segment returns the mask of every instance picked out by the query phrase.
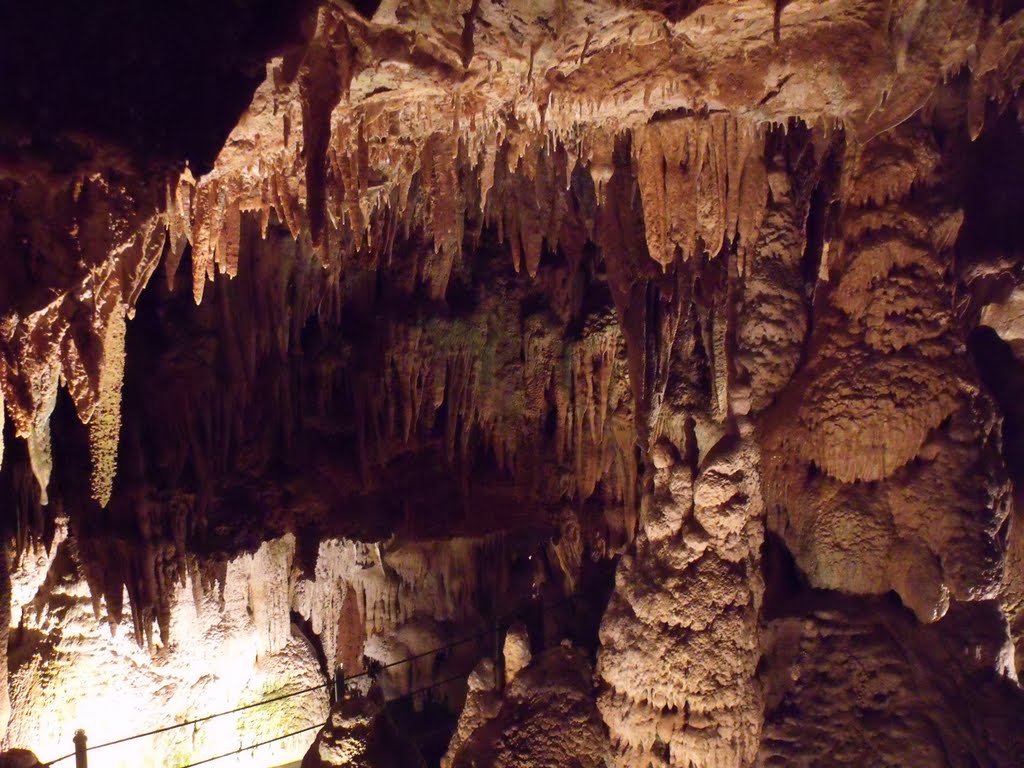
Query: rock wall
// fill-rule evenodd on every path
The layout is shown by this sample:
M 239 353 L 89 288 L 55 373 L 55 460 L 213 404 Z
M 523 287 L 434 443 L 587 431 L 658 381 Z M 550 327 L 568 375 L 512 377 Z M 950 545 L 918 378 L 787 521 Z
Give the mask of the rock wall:
M 10 612 L 11 596 L 10 576 L 6 550 L 4 547 L 4 551 L 0 557 L 0 598 L 6 607 L 0 617 L 2 624 L 0 631 L 0 645 L 7 649 L 11 622 Z M 0 673 L 0 683 L 2 683 L 2 691 L 0 691 L 0 722 L 6 723 L 10 721 L 11 711 L 11 706 L 8 681 L 8 672 L 5 667 Z
M 10 647 L 12 712 L 6 736 L 9 744 L 29 744 L 46 761 L 73 751 L 74 730 L 84 729 L 92 746 L 318 685 L 324 681 L 317 659 L 305 639 L 291 631 L 287 599 L 293 542 L 283 538 L 263 545 L 255 554 L 226 562 L 211 584 L 196 572 L 174 588 L 171 628 L 180 641 L 142 649 L 136 644 L 130 620 L 120 625 L 106 621 L 80 575 L 71 540 L 55 542 L 51 558 L 25 564 L 15 572 L 16 580 L 33 581 L 37 591 L 20 607 L 21 619 L 11 631 Z M 112 765 L 166 765 L 170 761 L 182 764 L 232 751 L 256 742 L 322 722 L 327 713 L 327 690 L 321 690 L 97 751 L 91 759 Z M 259 759 L 282 763 L 301 755 L 313 735 L 305 734 L 280 741 L 259 750 Z M 244 754 L 225 762 L 247 763 L 253 758 Z
M 944 179 L 940 148 L 925 127 L 908 123 L 857 151 L 843 184 L 849 203 L 826 266 L 831 276 L 815 305 L 815 331 L 806 365 L 780 402 L 765 435 L 766 454 L 775 458 L 768 471 L 770 526 L 780 532 L 812 586 L 875 595 L 894 589 L 922 621 L 934 621 L 947 611 L 950 599 L 971 600 L 995 597 L 1002 577 L 1000 531 L 1007 516 L 1010 490 L 999 452 L 999 422 L 992 402 L 964 353 L 965 340 L 955 320 L 946 263 L 962 221 L 962 212 L 942 200 L 952 182 Z
M 304 768 L 318 768 L 330 766 L 364 766 L 368 768 L 421 768 L 425 765 L 414 744 L 400 732 L 390 718 L 385 708 L 385 700 L 379 689 L 374 688 L 366 695 L 351 693 L 334 705 L 327 724 L 301 762 Z
M 890 602 L 871 600 L 858 603 L 833 599 L 827 606 L 820 599 L 804 605 L 792 615 L 771 622 L 767 633 L 765 683 L 766 716 L 760 763 L 769 766 L 867 763 L 892 766 L 969 765 L 980 755 L 991 765 L 1013 765 L 1019 748 L 1020 691 L 1010 677 L 994 677 L 990 670 L 1007 665 L 1005 629 L 1000 629 L 994 606 L 960 606 L 936 624 L 923 626 Z
M 442 542 L 426 542 L 366 544 L 335 540 L 321 541 L 313 580 L 301 578 L 291 585 L 291 608 L 310 621 L 311 630 L 320 638 L 329 671 L 343 660 L 342 648 L 349 645 L 349 663 L 344 665 L 346 675 L 365 673 L 372 662 L 387 667 L 376 680 L 386 698 L 402 695 L 469 668 L 490 639 L 482 638 L 438 655 L 429 652 L 482 632 L 487 633 L 478 608 L 503 596 L 509 576 L 501 571 L 508 566 L 500 559 L 503 543 L 500 539 L 458 539 Z M 412 656 L 422 657 L 411 663 L 401 663 Z M 349 620 L 359 621 L 359 627 L 350 626 Z

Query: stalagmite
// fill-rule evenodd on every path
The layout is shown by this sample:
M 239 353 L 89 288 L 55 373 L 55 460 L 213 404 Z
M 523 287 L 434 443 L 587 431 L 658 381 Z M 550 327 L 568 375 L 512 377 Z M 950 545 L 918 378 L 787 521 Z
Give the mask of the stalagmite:
M 610 687 L 598 703 L 610 730 L 616 765 L 713 766 L 753 765 L 757 753 L 761 726 L 761 701 L 755 674 L 758 661 L 757 621 L 762 589 L 757 561 L 762 535 L 756 449 L 749 445 L 733 448 L 719 445 L 718 456 L 693 477 L 692 468 L 678 462 L 674 446 L 661 443 L 654 451 L 653 493 L 643 499 L 643 526 L 637 540 L 637 555 L 623 557 L 616 578 L 617 588 L 602 623 L 598 672 Z
M 504 659 L 504 669 L 507 682 L 513 682 L 518 675 L 531 662 L 530 639 L 526 627 L 521 624 L 511 626 L 506 634 L 502 651 Z
M 583 653 L 567 644 L 547 650 L 531 660 L 502 691 L 496 691 L 485 677 L 491 670 L 483 664 L 474 671 L 466 710 L 460 719 L 458 733 L 442 759 L 441 765 L 452 768 L 469 768 L 474 765 L 490 765 L 500 768 L 519 766 L 562 768 L 597 768 L 606 764 L 607 741 L 591 695 L 592 668 Z
M 352 691 L 334 705 L 326 726 L 317 736 L 316 740 L 302 761 L 303 768 L 327 768 L 331 766 L 373 766 L 381 768 L 422 768 L 426 765 L 411 740 L 395 726 L 385 706 L 386 702 L 379 689 L 374 688 L 365 696 Z

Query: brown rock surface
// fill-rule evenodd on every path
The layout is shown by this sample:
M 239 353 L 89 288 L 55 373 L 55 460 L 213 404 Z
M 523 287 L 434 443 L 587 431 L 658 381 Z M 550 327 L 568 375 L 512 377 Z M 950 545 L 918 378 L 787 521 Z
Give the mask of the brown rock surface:
M 568 768 L 572 766 L 595 768 L 606 764 L 607 742 L 600 716 L 594 704 L 591 666 L 580 653 L 570 648 L 557 647 L 543 652 L 513 678 L 501 694 L 484 689 L 471 692 L 458 731 L 459 737 L 450 747 L 443 764 L 452 768 L 468 768 L 490 766 L 497 768 Z
M 924 628 L 889 603 L 870 601 L 858 605 L 817 599 L 802 613 L 770 622 L 766 636 L 768 665 L 764 673 L 766 707 L 764 736 L 759 761 L 766 766 L 842 765 L 919 766 L 967 766 L 984 754 L 984 765 L 1013 766 L 1019 761 L 1021 711 L 1017 686 L 1007 678 L 992 678 L 989 665 L 1003 663 L 1004 637 L 986 635 L 981 617 L 994 606 L 962 607 L 937 624 Z M 971 649 L 966 655 L 961 642 Z
M 367 695 L 351 692 L 334 704 L 326 725 L 318 734 L 311 748 L 302 761 L 302 768 L 326 768 L 330 766 L 352 766 L 356 768 L 420 768 L 425 765 L 415 746 L 398 731 L 384 708 L 385 700 L 379 689 L 372 688 Z
M 424 763 L 413 743 L 402 737 L 384 710 L 384 696 L 378 688 L 372 688 L 368 694 L 350 692 L 333 706 L 327 724 L 319 733 L 302 762 L 302 768 L 323 768 L 347 765 L 363 768 L 420 768 Z

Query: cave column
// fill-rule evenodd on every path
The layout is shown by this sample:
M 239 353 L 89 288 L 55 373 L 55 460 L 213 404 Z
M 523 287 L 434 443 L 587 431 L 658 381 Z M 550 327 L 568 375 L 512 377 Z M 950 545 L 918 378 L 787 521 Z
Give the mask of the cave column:
M 653 450 L 649 487 L 642 501 L 642 522 L 635 553 L 623 556 L 616 575 L 616 588 L 602 623 L 598 670 L 609 688 L 598 704 L 611 732 L 617 766 L 672 766 L 704 768 L 752 765 L 757 755 L 762 719 L 762 703 L 755 675 L 759 655 L 758 614 L 762 590 L 759 559 L 763 530 L 756 448 L 749 438 L 731 437 L 719 444 L 696 471 L 680 457 L 688 454 L 663 439 Z

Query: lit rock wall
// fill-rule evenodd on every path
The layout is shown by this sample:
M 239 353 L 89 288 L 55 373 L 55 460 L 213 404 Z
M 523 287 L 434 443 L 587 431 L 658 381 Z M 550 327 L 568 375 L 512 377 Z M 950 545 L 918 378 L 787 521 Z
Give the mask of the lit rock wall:
M 8 555 L 5 546 L 0 553 L 0 596 L 4 607 L 0 616 L 0 642 L 6 650 L 11 623 L 10 616 L 10 583 Z M 5 730 L 11 714 L 11 707 L 8 680 L 8 671 L 5 664 L 0 671 L 0 683 L 3 687 L 0 691 L 0 723 L 4 724 Z
M 390 698 L 449 677 L 468 667 L 490 640 L 479 614 L 479 607 L 503 596 L 508 580 L 508 563 L 504 560 L 501 535 L 486 539 L 459 538 L 446 541 L 361 543 L 344 540 L 321 541 L 313 579 L 300 578 L 292 586 L 292 608 L 308 620 L 320 640 L 330 671 L 341 661 L 348 676 L 366 671 L 364 658 L 386 665 L 442 647 L 484 629 L 484 638 L 458 646 L 442 656 L 427 654 L 421 659 L 384 670 L 378 681 L 385 695 Z
M 1006 576 L 1000 596 L 1000 602 L 1009 624 L 1009 630 L 1015 646 L 1014 670 L 1019 681 L 1024 667 L 1024 517 L 1017 503 L 1007 531 Z
M 53 557 L 29 558 L 15 573 L 16 581 L 28 582 L 34 569 L 39 592 L 21 607 L 21 622 L 10 630 L 12 713 L 5 743 L 30 746 L 45 761 L 72 751 L 74 730 L 84 728 L 92 745 L 226 710 L 325 682 L 318 663 L 306 640 L 290 631 L 287 601 L 293 543 L 288 537 L 263 544 L 256 553 L 228 561 L 211 582 L 189 576 L 175 588 L 171 621 L 177 641 L 143 648 L 136 643 L 131 621 L 112 626 L 95 612 L 96 605 L 86 583 L 79 578 L 70 542 L 55 543 Z M 322 690 L 99 751 L 90 760 L 102 765 L 171 766 L 216 755 L 322 722 L 327 714 L 327 690 Z M 300 756 L 314 736 L 311 732 L 259 749 L 254 758 L 269 764 L 285 763 Z M 249 766 L 255 755 L 246 753 L 222 762 Z
M 297 567 L 295 538 L 289 535 L 263 543 L 254 553 L 193 568 L 173 590 L 169 643 L 138 646 L 132 622 L 112 623 L 78 572 L 73 543 L 60 526 L 52 548 L 27 551 L 13 575 L 18 622 L 11 627 L 13 713 L 8 732 L 9 745 L 27 745 L 48 758 L 67 751 L 75 729 L 84 727 L 94 744 L 326 682 L 324 672 L 343 660 L 347 676 L 365 672 L 369 659 L 385 665 L 440 648 L 481 630 L 478 605 L 504 599 L 514 580 L 508 569 L 503 538 L 371 544 L 336 539 L 320 542 L 313 579 L 305 578 Z M 326 716 L 327 689 L 267 706 L 104 751 L 104 759 L 129 761 L 143 752 L 152 766 L 212 755 L 317 723 Z M 384 670 L 377 681 L 388 699 L 467 670 L 491 639 L 485 628 L 479 639 Z M 260 751 L 260 759 L 285 761 L 313 736 L 307 733 Z M 293 614 L 309 621 L 309 637 L 292 624 Z

